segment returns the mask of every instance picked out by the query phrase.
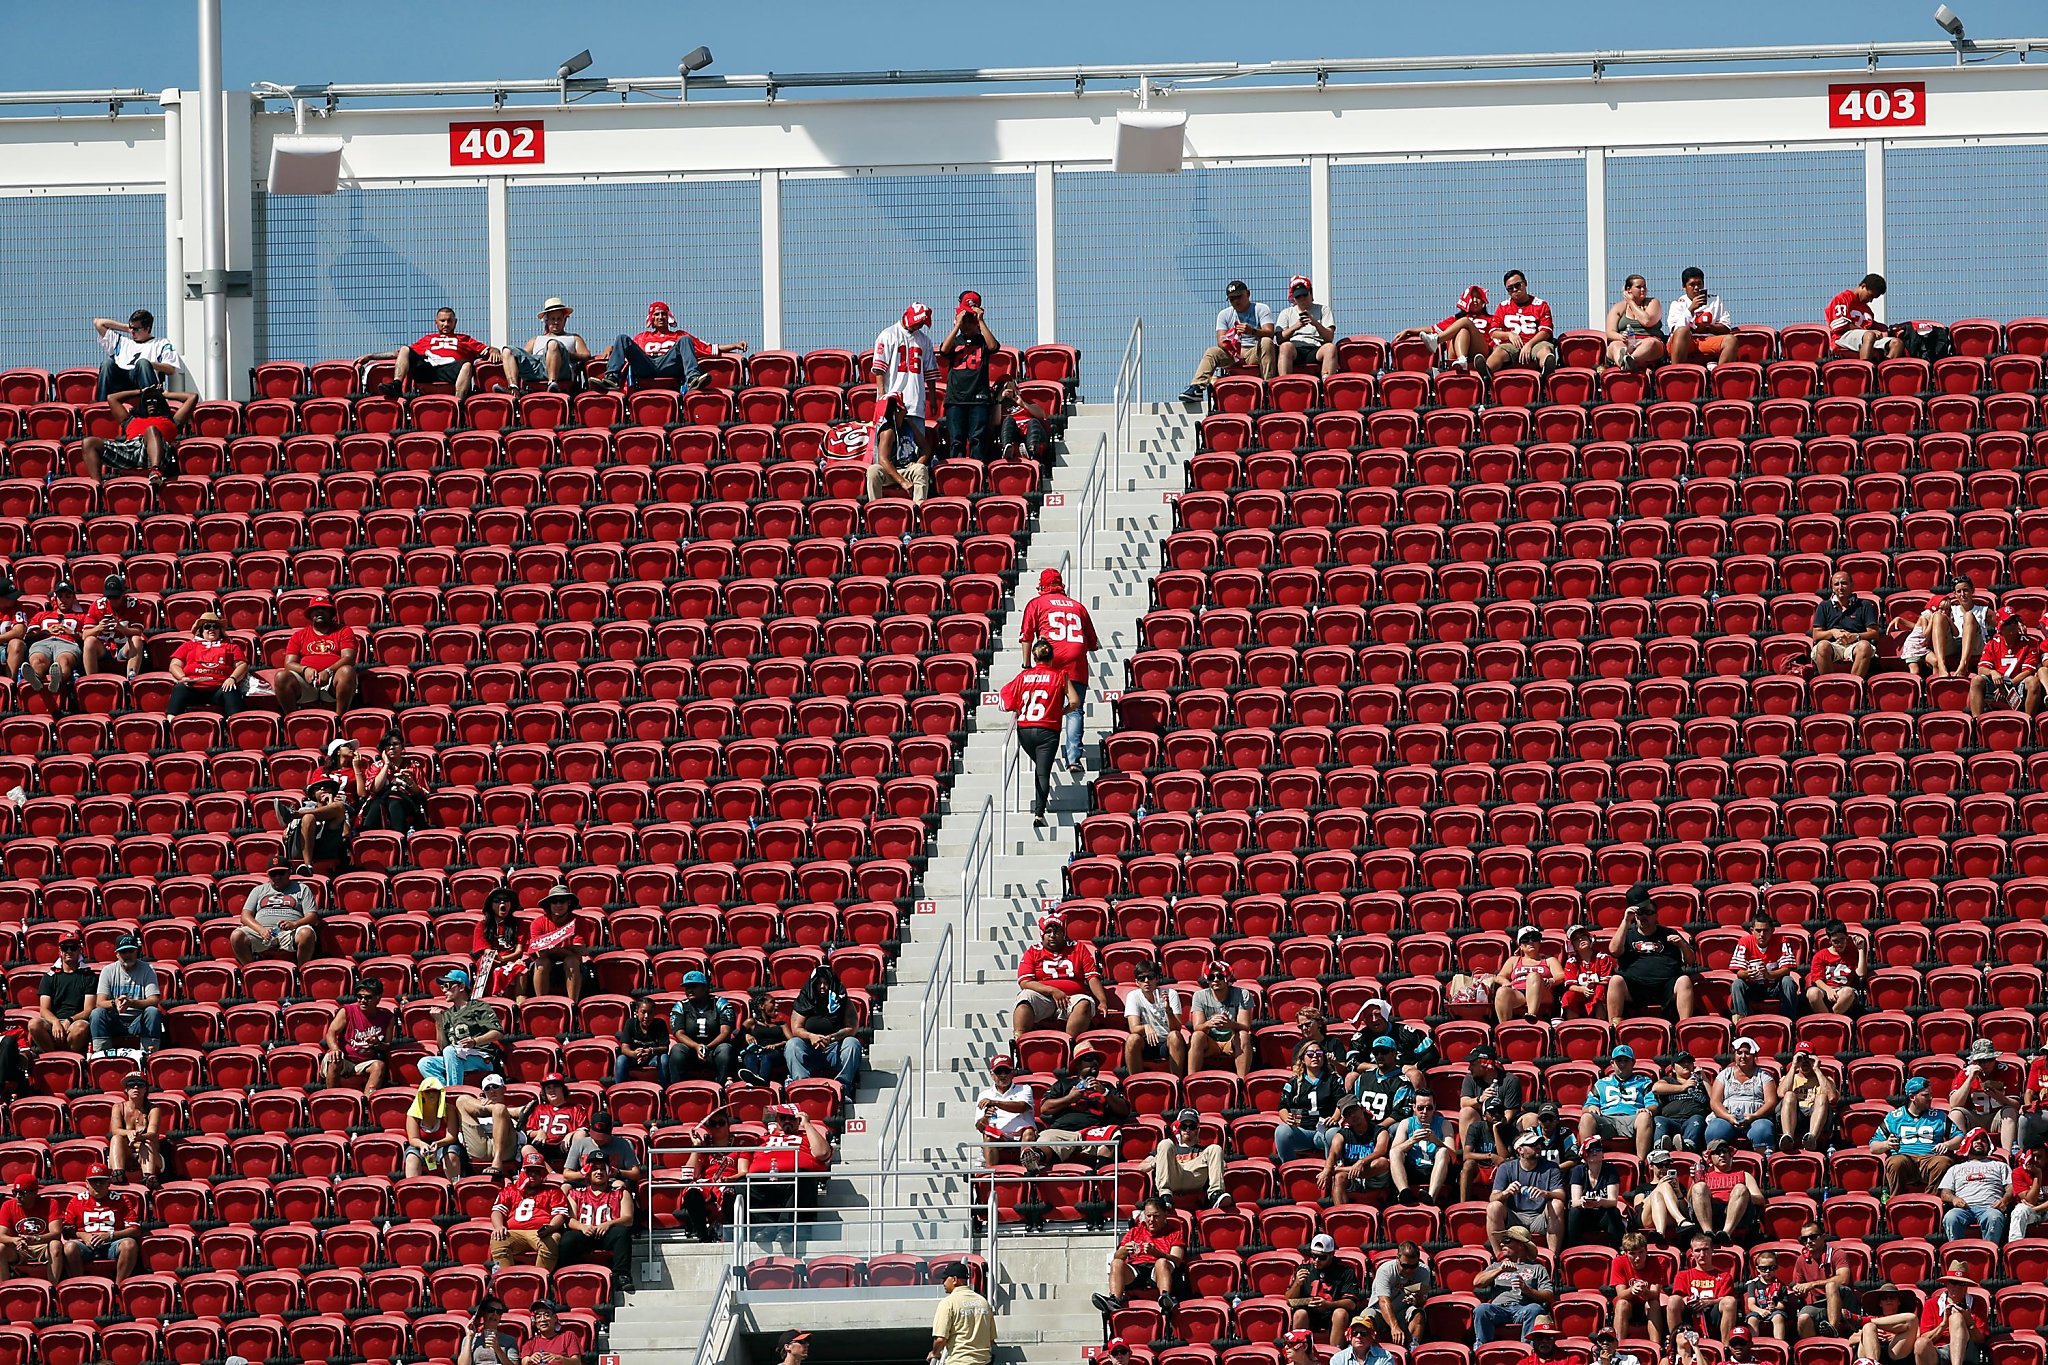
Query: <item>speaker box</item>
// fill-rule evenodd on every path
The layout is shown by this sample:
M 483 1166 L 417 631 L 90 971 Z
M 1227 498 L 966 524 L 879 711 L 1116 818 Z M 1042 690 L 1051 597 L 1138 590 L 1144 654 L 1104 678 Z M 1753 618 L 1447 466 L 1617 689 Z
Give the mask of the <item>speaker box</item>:
M 1182 170 L 1184 136 L 1187 114 L 1184 110 L 1123 110 L 1118 112 L 1118 126 L 1114 170 L 1124 173 L 1151 174 L 1177 173 Z
M 312 195 L 332 195 L 338 191 L 343 143 L 339 137 L 291 136 L 273 140 L 267 191 L 273 194 Z

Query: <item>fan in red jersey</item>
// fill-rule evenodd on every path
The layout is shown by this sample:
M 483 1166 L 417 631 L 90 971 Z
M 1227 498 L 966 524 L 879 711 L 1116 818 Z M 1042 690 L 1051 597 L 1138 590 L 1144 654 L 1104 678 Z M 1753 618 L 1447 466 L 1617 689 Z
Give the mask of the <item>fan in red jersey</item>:
M 87 1169 L 86 1192 L 70 1199 L 59 1218 L 65 1273 L 72 1275 L 100 1274 L 93 1266 L 112 1265 L 114 1282 L 118 1285 L 135 1272 L 140 1262 L 140 1232 L 134 1202 L 128 1194 L 112 1190 L 110 1170 L 97 1161 Z
M 1492 349 L 1484 361 L 1489 374 L 1509 368 L 1531 368 L 1546 373 L 1556 365 L 1557 357 L 1551 305 L 1530 292 L 1524 272 L 1511 269 L 1502 277 L 1507 296 L 1495 311 L 1490 326 Z
M 434 330 L 404 348 L 364 356 L 359 363 L 391 357 L 396 361 L 395 379 L 383 386 L 383 397 L 398 398 L 408 386 L 451 384 L 458 404 L 471 392 L 476 362 L 500 363 L 497 350 L 457 330 L 457 317 L 453 309 L 445 306 L 436 312 Z
M 1856 284 L 1840 292 L 1829 301 L 1824 318 L 1836 356 L 1857 358 L 1866 361 L 1896 358 L 1903 353 L 1901 341 L 1878 322 L 1870 305 L 1886 293 L 1886 282 L 1882 274 L 1870 273 Z

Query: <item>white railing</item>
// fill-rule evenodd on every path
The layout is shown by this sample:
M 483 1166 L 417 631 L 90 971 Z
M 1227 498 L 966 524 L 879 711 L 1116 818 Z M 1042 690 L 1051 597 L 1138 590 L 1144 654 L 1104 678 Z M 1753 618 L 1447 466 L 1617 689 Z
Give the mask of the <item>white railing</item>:
M 960 930 L 963 943 L 975 940 L 980 934 L 983 895 L 994 892 L 993 868 L 997 834 L 994 796 L 987 796 L 976 818 L 964 856 L 960 884 Z
M 731 1335 L 736 1324 L 735 1301 L 741 1275 L 732 1265 L 726 1265 L 720 1269 L 718 1282 L 711 1296 L 705 1323 L 694 1357 L 695 1365 L 723 1365 L 730 1351 Z
M 997 810 L 997 838 L 1006 850 L 1009 846 L 1008 816 L 1018 803 L 1022 776 L 1022 753 L 1015 726 L 1011 724 L 1003 739 L 1003 755 L 999 781 L 1001 799 Z
M 963 943 L 956 939 L 951 925 L 943 926 L 929 977 L 920 1001 L 915 1080 L 917 1094 L 916 1113 L 930 1115 L 929 1075 L 941 1066 L 943 1060 L 939 1044 L 943 1031 L 957 1006 L 955 991 L 958 975 L 958 955 Z
M 1109 433 L 1099 433 L 1095 452 L 1078 497 L 1074 546 L 1072 552 L 1074 577 L 1068 580 L 1068 590 L 1078 597 L 1082 595 L 1085 583 L 1091 578 L 1097 565 L 1096 554 L 1097 536 L 1105 524 L 1107 512 L 1107 493 L 1111 482 L 1110 467 L 1113 457 Z
M 1110 478 L 1121 484 L 1124 460 L 1129 448 L 1131 422 L 1143 392 L 1143 318 L 1135 318 L 1118 370 L 1112 393 L 1112 433 Z
M 878 1128 L 878 1159 L 885 1170 L 899 1171 L 909 1162 L 911 1154 L 907 1149 L 914 1144 L 915 1113 L 910 1098 L 911 1085 L 908 1075 L 899 1077 L 891 1092 L 890 1101 Z M 886 1198 L 895 1199 L 897 1191 L 893 1182 L 885 1181 L 882 1188 Z M 910 1070 L 913 1061 L 906 1059 L 905 1072 Z

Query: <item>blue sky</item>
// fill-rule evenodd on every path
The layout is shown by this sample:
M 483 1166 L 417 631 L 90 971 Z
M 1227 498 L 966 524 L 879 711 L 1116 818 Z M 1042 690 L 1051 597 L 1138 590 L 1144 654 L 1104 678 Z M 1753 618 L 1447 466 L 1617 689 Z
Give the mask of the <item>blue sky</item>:
M 337 5 L 295 0 L 226 0 L 224 59 L 229 84 L 547 77 L 562 58 L 585 46 L 594 52 L 592 75 L 672 74 L 677 56 L 700 43 L 713 47 L 717 71 L 736 74 L 855 69 L 1286 58 L 1936 39 L 1932 0 L 1731 0 L 1727 3 L 1661 4 L 1599 0 L 1504 3 L 1500 0 L 1290 0 L 1282 12 L 1237 0 L 1032 0 L 1027 4 L 906 5 L 900 23 L 881 18 L 891 7 L 854 0 L 564 0 L 458 4 L 357 0 Z M 192 0 L 96 0 L 91 6 L 9 5 L 9 62 L 0 63 L 0 84 L 13 89 L 191 86 L 196 80 Z M 2038 0 L 1959 0 L 1953 7 L 1978 37 L 2048 34 L 2048 8 Z

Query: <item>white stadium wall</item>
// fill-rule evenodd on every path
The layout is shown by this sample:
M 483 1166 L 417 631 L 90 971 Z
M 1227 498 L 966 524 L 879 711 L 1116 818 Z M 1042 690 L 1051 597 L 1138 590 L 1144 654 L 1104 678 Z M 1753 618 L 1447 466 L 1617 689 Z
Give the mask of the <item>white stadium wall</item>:
M 1156 347 L 1193 353 L 1232 276 L 1278 307 L 1288 274 L 1311 273 L 1344 331 L 1382 333 L 1442 316 L 1460 287 L 1521 267 L 1566 327 L 1595 323 L 1627 273 L 1641 270 L 1667 298 L 1683 264 L 1702 264 L 1744 322 L 1812 320 L 1829 294 L 1869 268 L 1888 272 L 1892 317 L 2036 313 L 2033 279 L 2048 243 L 2038 195 L 2048 163 L 2048 72 L 2010 60 L 1999 64 L 1830 72 L 1431 79 L 1388 84 L 1199 85 L 1154 96 L 1188 112 L 1188 169 L 1176 177 L 1111 177 L 1115 119 L 1131 92 L 1099 81 L 1080 93 L 903 93 L 854 98 L 617 100 L 493 108 L 489 100 L 392 110 L 343 98 L 307 130 L 344 139 L 342 193 L 326 199 L 265 194 L 271 139 L 294 132 L 290 108 L 233 92 L 227 98 L 229 268 L 254 277 L 229 308 L 230 373 L 239 387 L 257 359 L 351 356 L 415 336 L 444 301 L 494 343 L 525 336 L 540 297 L 563 294 L 593 338 L 638 328 L 648 299 L 662 298 L 703 335 L 797 348 L 861 343 L 913 295 L 939 304 L 963 287 L 979 287 L 1005 341 L 1067 340 L 1090 356 L 1083 388 L 1097 387 L 1135 315 L 1145 315 Z M 189 354 L 198 349 L 199 305 L 164 300 L 199 263 L 195 97 L 166 91 L 162 110 L 0 118 L 0 302 L 12 324 L 0 339 L 0 366 L 91 364 L 88 318 L 148 305 Z M 1912 88 L 1909 126 L 1841 127 L 1831 84 Z M 1155 399 L 1179 387 L 1179 365 L 1155 364 L 1147 380 Z

